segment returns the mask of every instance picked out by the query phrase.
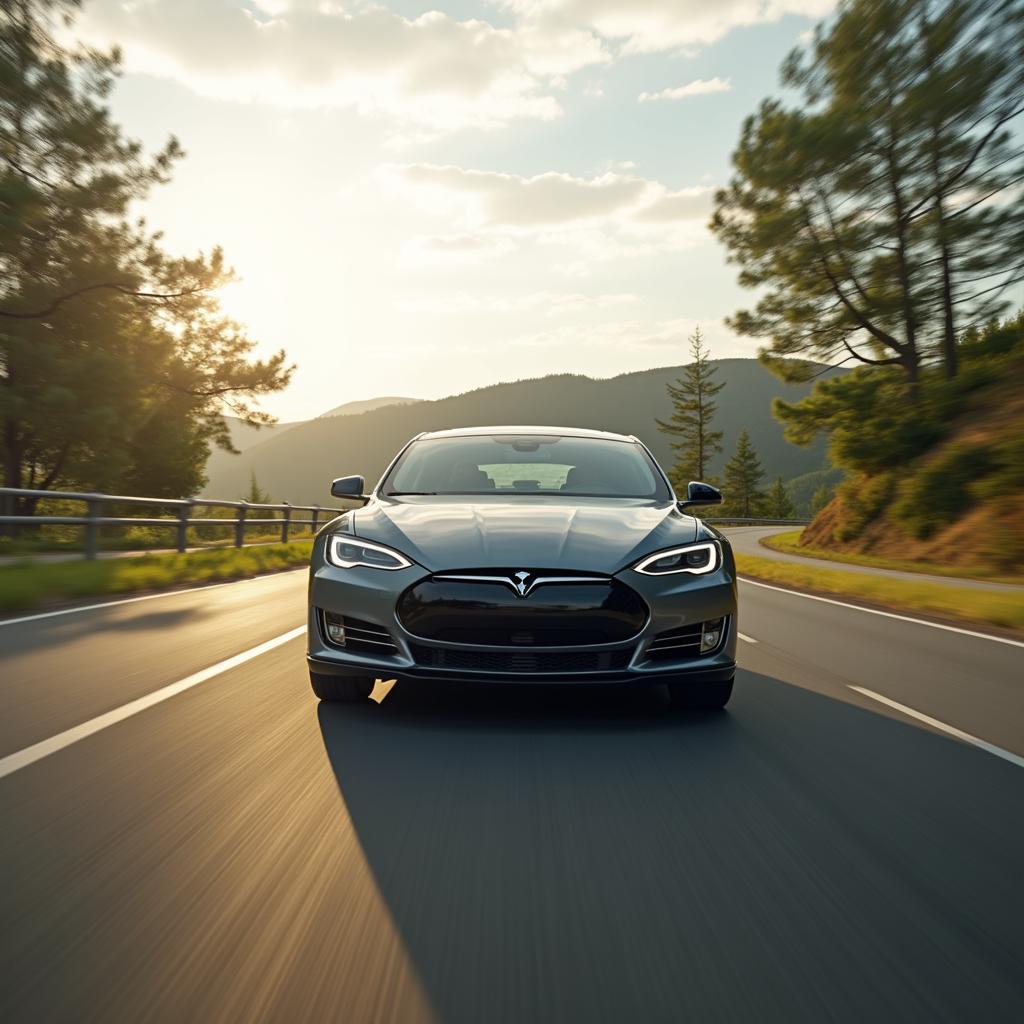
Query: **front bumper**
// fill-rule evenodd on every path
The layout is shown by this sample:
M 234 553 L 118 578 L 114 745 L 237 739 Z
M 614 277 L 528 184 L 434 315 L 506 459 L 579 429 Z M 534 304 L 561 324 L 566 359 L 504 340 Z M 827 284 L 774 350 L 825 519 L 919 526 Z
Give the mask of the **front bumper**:
M 409 587 L 431 574 L 419 566 L 388 572 L 368 568 L 343 570 L 323 563 L 316 565 L 310 575 L 307 661 L 312 671 L 324 674 L 364 674 L 376 677 L 429 681 L 475 681 L 479 682 L 653 684 L 686 679 L 697 683 L 729 680 L 735 671 L 737 635 L 735 571 L 730 557 L 719 571 L 705 576 L 649 577 L 626 570 L 618 576 L 645 599 L 651 614 L 645 626 L 636 636 L 622 643 L 566 647 L 530 647 L 537 667 L 527 671 L 496 671 L 486 668 L 426 667 L 423 648 L 436 648 L 466 654 L 524 655 L 524 648 L 441 643 L 413 636 L 401 625 L 395 610 L 399 596 Z M 715 651 L 678 660 L 654 660 L 648 656 L 648 646 L 657 635 L 689 625 L 718 618 L 727 618 L 723 639 Z M 394 642 L 395 653 L 344 650 L 326 642 L 319 619 L 320 610 L 354 618 L 385 628 Z M 601 652 L 600 662 L 613 668 L 547 671 L 543 668 L 546 654 Z

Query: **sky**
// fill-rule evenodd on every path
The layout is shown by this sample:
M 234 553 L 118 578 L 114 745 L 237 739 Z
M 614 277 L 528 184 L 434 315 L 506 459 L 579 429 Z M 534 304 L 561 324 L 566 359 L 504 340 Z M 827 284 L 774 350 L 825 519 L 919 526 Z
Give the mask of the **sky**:
M 714 189 L 726 183 L 742 120 L 778 88 L 778 66 L 833 4 L 830 0 L 441 0 L 86 0 L 76 31 L 89 42 L 122 47 L 125 70 L 111 104 L 126 132 L 154 151 L 173 133 L 188 152 L 170 184 L 155 191 L 141 210 L 175 254 L 222 247 L 240 279 L 221 295 L 225 310 L 244 324 L 262 353 L 284 348 L 298 367 L 290 387 L 262 404 L 284 421 L 312 417 L 343 402 L 383 395 L 436 398 L 499 382 L 570 371 L 600 377 L 687 361 L 687 336 L 700 324 L 715 357 L 755 356 L 757 341 L 732 335 L 722 318 L 751 303 L 707 226 Z

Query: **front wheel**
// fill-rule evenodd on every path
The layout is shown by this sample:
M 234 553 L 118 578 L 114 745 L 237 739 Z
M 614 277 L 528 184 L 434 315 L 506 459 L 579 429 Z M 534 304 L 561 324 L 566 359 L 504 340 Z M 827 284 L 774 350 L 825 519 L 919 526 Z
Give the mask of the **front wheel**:
M 667 684 L 673 704 L 689 709 L 698 710 L 719 710 L 724 708 L 730 699 L 735 678 L 731 677 L 727 680 L 712 682 L 692 682 L 680 681 Z
M 372 691 L 375 681 L 372 677 L 356 675 L 329 675 L 310 671 L 310 680 L 313 691 L 320 700 L 334 702 L 354 702 L 366 699 Z

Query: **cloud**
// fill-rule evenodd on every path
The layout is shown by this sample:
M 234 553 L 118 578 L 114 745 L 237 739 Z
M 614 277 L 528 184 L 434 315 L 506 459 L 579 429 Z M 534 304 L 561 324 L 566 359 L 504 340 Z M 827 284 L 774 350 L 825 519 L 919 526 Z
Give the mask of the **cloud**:
M 641 92 L 638 97 L 638 102 L 647 102 L 667 100 L 677 100 L 693 96 L 727 92 L 731 90 L 731 80 L 716 77 L 711 79 L 698 79 L 679 87 L 667 88 L 657 92 Z
M 591 30 L 604 39 L 616 42 L 625 53 L 647 53 L 704 46 L 716 42 L 735 28 L 771 22 L 792 14 L 819 17 L 827 13 L 834 5 L 834 0 L 502 0 L 502 5 L 542 31 Z
M 459 20 L 435 10 L 410 19 L 376 4 L 348 8 L 332 1 L 287 3 L 282 0 L 257 0 L 253 10 L 222 0 L 92 0 L 84 8 L 77 30 L 91 43 L 122 45 L 128 70 L 177 79 L 202 94 L 222 99 L 262 102 L 295 107 L 340 106 L 366 113 L 381 113 L 439 130 L 500 125 L 517 118 L 551 120 L 562 112 L 556 95 L 568 74 L 609 60 L 602 43 L 590 30 L 547 26 L 542 32 L 527 23 L 500 28 L 480 19 Z
M 529 177 L 500 172 L 476 170 L 449 165 L 413 164 L 388 169 L 401 189 L 403 185 L 409 196 L 437 212 L 458 213 L 465 227 L 489 230 L 534 233 L 542 230 L 581 226 L 705 219 L 713 189 L 705 185 L 673 192 L 662 184 L 632 174 L 609 172 L 589 179 L 552 171 Z

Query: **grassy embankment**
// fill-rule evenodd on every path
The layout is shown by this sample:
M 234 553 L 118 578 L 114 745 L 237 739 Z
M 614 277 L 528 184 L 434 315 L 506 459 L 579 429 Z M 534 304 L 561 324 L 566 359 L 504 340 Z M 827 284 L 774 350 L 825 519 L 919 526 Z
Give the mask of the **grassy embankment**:
M 982 566 L 966 566 L 894 559 L 872 555 L 834 550 L 811 545 L 801 545 L 800 540 L 803 530 L 799 529 L 762 538 L 760 542 L 765 547 L 789 554 L 873 568 L 911 572 L 955 578 L 976 579 L 1020 585 L 1024 585 L 1024 576 L 1000 574 Z
M 178 553 L 52 563 L 22 562 L 0 568 L 0 612 L 12 612 L 89 597 L 124 594 L 239 579 L 306 565 L 310 555 L 310 540 L 281 544 Z
M 897 610 L 917 612 L 970 623 L 1024 630 L 1024 590 L 1001 592 L 941 584 L 923 580 L 919 582 L 877 575 L 862 574 L 777 561 L 737 553 L 737 568 L 742 575 L 788 588 L 852 599 Z

